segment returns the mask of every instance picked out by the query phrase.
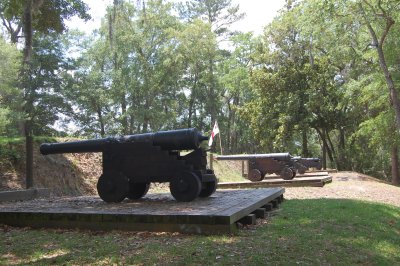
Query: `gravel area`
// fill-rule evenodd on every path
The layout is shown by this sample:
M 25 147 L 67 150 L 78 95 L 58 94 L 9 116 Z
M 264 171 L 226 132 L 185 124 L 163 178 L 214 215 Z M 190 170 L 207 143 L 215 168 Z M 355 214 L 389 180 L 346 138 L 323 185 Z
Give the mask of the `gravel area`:
M 293 187 L 287 188 L 284 195 L 286 199 L 307 199 L 320 198 L 353 199 L 363 200 L 384 203 L 400 207 L 400 188 L 381 181 L 372 177 L 353 172 L 330 173 L 333 178 L 332 183 L 328 184 L 321 188 L 317 187 Z

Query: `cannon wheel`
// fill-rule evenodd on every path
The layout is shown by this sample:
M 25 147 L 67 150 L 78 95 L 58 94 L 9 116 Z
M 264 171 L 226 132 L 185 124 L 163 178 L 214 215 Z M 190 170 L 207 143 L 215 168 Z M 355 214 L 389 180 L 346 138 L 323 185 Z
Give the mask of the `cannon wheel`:
M 215 179 L 214 181 L 202 183 L 202 188 L 200 192 L 199 197 L 208 197 L 213 194 L 216 190 L 217 186 L 217 182 Z
M 307 169 L 307 167 L 302 164 L 298 167 L 298 173 L 302 175 L 305 174 L 305 173 Z
M 129 191 L 129 183 L 128 178 L 121 173 L 117 172 L 112 172 L 105 174 L 103 173 L 100 177 L 97 183 L 97 190 L 100 197 L 103 201 L 110 203 L 114 202 L 114 203 L 123 201 L 127 195 Z
M 295 177 L 297 173 L 295 168 L 293 167 L 289 168 L 292 170 L 292 178 L 294 178 Z
M 288 167 L 284 167 L 281 171 L 279 175 L 285 180 L 290 180 L 294 178 L 294 175 L 292 169 Z
M 191 201 L 195 199 L 199 196 L 202 186 L 199 177 L 195 173 L 191 172 L 184 172 L 177 177 L 172 179 L 170 183 L 170 191 L 173 197 L 178 201 L 187 202 Z
M 264 177 L 261 172 L 261 171 L 257 169 L 253 169 L 249 172 L 248 179 L 253 182 L 262 181 Z
M 126 197 L 132 200 L 139 199 L 146 195 L 150 187 L 150 183 L 137 183 L 129 182 L 129 191 Z

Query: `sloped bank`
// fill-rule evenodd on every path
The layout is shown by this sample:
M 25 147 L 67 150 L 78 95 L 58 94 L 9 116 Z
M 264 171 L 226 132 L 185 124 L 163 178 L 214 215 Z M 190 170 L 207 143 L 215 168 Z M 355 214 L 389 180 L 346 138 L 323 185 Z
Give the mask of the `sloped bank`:
M 74 196 L 81 195 L 89 195 L 96 194 L 96 184 L 98 177 L 101 173 L 101 154 L 97 153 L 87 154 L 62 154 L 43 156 L 39 153 L 39 146 L 42 141 L 35 139 L 34 150 L 34 174 L 33 172 L 34 187 L 39 188 L 50 188 L 54 196 L 68 195 Z M 0 145 L 0 190 L 4 191 L 9 190 L 19 190 L 25 188 L 25 145 L 22 139 L 15 139 L 8 141 L 3 141 Z M 66 139 L 58 139 L 58 141 L 66 141 Z

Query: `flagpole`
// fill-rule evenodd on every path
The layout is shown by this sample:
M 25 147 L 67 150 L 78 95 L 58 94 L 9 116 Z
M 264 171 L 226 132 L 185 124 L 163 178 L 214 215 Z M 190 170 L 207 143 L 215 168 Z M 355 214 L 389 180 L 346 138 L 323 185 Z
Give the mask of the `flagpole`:
M 219 139 L 221 155 L 223 154 L 223 150 L 222 146 L 221 135 L 218 125 L 217 120 L 215 120 L 214 126 L 209 139 L 209 146 L 212 147 L 213 142 L 214 138 L 216 138 L 219 133 Z
M 223 155 L 223 152 L 221 138 L 221 132 L 219 132 L 219 137 L 220 147 L 221 155 Z

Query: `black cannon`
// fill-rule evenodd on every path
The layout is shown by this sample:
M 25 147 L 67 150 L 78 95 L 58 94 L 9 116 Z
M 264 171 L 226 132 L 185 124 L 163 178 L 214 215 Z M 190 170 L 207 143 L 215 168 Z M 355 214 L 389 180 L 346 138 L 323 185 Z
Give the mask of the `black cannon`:
M 125 198 L 134 199 L 139 199 L 147 193 L 151 182 L 170 182 L 170 192 L 177 201 L 191 201 L 199 197 L 208 197 L 216 191 L 217 180 L 213 171 L 207 168 L 206 151 L 200 147 L 201 142 L 209 138 L 199 133 L 196 129 L 192 128 L 124 136 L 125 137 L 99 139 L 61 143 L 45 143 L 40 146 L 40 151 L 43 155 L 61 153 L 71 153 L 102 152 L 103 158 L 103 172 L 97 183 L 97 190 L 100 198 L 107 202 L 122 202 Z M 179 153 L 183 150 L 194 150 L 185 155 Z
M 296 174 L 296 167 L 297 165 L 292 156 L 288 153 L 271 153 L 269 154 L 262 154 L 240 155 L 233 155 L 217 156 L 216 159 L 219 160 L 236 160 L 247 161 L 247 167 L 248 171 L 247 178 L 254 182 L 263 180 L 267 174 L 271 174 L 275 173 L 285 180 L 289 180 L 294 178 Z
M 316 168 L 317 170 L 321 170 L 322 168 L 322 166 L 320 158 L 309 158 L 293 157 L 294 160 L 305 167 L 306 167 L 307 171 L 310 168 Z

